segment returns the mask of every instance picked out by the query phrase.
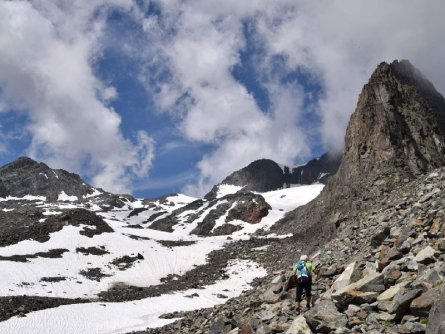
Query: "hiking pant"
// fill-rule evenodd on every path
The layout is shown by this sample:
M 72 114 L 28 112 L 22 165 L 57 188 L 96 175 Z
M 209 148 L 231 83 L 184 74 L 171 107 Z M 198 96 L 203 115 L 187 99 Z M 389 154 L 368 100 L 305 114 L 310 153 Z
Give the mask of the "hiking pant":
M 302 301 L 302 297 L 303 291 L 304 289 L 306 297 L 310 297 L 311 296 L 312 280 L 312 279 L 307 280 L 309 281 L 303 282 L 297 282 L 296 285 L 296 300 L 297 302 L 301 302 Z

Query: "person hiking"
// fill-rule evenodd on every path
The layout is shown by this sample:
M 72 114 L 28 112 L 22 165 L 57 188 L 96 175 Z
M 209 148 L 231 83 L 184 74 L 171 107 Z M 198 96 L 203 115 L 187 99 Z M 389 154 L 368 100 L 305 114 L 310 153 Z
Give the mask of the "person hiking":
M 300 311 L 300 304 L 302 300 L 303 290 L 305 293 L 307 304 L 308 311 L 311 307 L 311 298 L 312 282 L 312 278 L 313 264 L 308 261 L 308 255 L 302 255 L 299 261 L 294 265 L 292 274 L 295 278 L 296 290 L 295 309 L 298 314 Z

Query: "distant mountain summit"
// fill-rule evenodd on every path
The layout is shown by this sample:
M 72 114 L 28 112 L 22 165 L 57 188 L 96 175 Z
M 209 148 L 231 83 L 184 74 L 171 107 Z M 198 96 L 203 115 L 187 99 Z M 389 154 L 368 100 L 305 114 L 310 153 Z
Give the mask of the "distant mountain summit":
M 346 132 L 344 153 L 338 171 L 327 183 L 320 196 L 305 206 L 301 207 L 290 213 L 274 227 L 283 231 L 295 230 L 297 225 L 299 230 L 306 234 L 321 235 L 329 239 L 340 224 L 353 217 L 358 212 L 378 201 L 384 194 L 423 173 L 445 165 L 445 101 L 443 97 L 425 77 L 407 60 L 379 64 L 360 94 L 356 109 L 352 115 Z
M 60 169 L 52 169 L 45 164 L 37 162 L 27 157 L 20 157 L 14 161 L 0 168 L 0 197 L 23 197 L 27 195 L 38 196 L 42 196 L 46 197 L 48 201 L 57 201 L 62 192 L 68 196 L 75 196 L 79 198 L 94 193 L 94 189 L 82 180 L 80 176 Z
M 285 166 L 281 166 L 273 160 L 267 159 L 256 160 L 247 166 L 239 170 L 234 172 L 227 177 L 219 184 L 214 186 L 210 192 L 205 197 L 205 199 L 211 200 L 216 198 L 220 185 L 232 185 L 242 187 L 244 191 L 268 192 L 293 185 L 308 185 L 317 182 L 325 183 L 329 177 L 333 175 L 337 170 L 341 160 L 341 155 L 334 155 L 324 154 L 318 159 L 314 159 L 310 161 L 305 165 L 292 168 Z

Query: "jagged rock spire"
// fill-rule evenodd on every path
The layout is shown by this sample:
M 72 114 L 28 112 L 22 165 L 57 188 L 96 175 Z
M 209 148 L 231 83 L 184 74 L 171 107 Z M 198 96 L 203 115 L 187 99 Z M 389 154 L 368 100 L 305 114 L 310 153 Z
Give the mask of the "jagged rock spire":
M 374 72 L 369 81 L 363 88 L 355 111 L 352 115 L 347 130 L 345 140 L 345 148 L 342 162 L 336 177 L 336 185 L 343 185 L 352 186 L 363 183 L 364 179 L 380 179 L 387 176 L 413 176 L 441 166 L 445 164 L 445 102 L 443 97 L 437 92 L 432 84 L 415 68 L 407 60 L 395 61 L 391 64 L 381 63 Z
M 285 233 L 297 231 L 306 235 L 315 235 L 318 241 L 329 239 L 342 221 L 350 220 L 356 213 L 380 199 L 381 195 L 392 190 L 403 182 L 428 171 L 445 165 L 445 101 L 443 97 L 425 77 L 407 60 L 379 64 L 360 94 L 357 106 L 350 119 L 345 138 L 345 147 L 341 164 L 338 171 L 328 182 L 319 197 L 305 206 L 301 207 L 290 213 L 273 228 Z

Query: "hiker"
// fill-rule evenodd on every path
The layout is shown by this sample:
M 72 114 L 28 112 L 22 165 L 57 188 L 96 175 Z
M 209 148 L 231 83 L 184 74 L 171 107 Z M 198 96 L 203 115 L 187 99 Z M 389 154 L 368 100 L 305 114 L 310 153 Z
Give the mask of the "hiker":
M 308 261 L 308 255 L 302 255 L 299 260 L 294 266 L 292 275 L 296 278 L 296 294 L 295 309 L 299 314 L 300 310 L 300 304 L 302 300 L 303 290 L 305 293 L 307 304 L 308 311 L 311 307 L 311 300 L 312 278 L 313 264 Z

